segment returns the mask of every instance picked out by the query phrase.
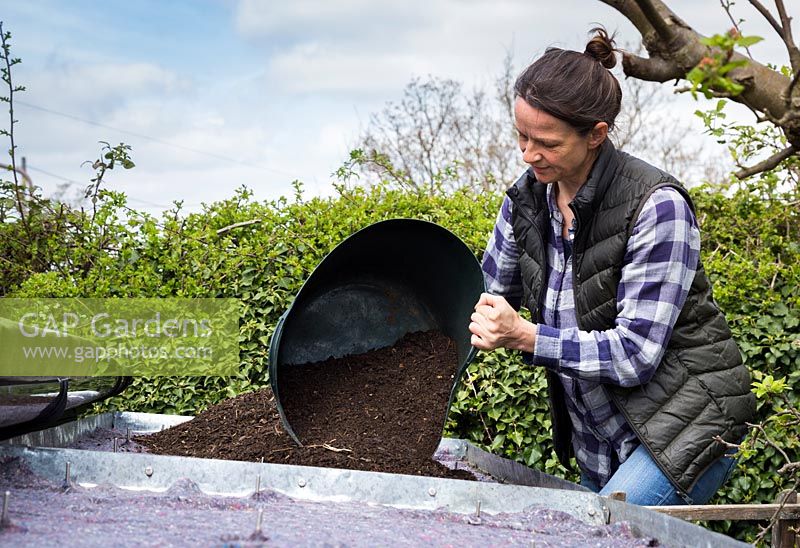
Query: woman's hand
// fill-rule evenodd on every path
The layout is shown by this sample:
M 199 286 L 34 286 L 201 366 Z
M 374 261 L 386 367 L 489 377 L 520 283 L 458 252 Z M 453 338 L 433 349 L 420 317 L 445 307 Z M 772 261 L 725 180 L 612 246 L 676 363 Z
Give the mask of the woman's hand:
M 471 344 L 475 347 L 482 350 L 491 350 L 501 347 L 529 352 L 533 352 L 536 336 L 536 326 L 520 317 L 516 310 L 513 309 L 503 297 L 483 293 L 475 307 L 475 311 L 471 316 L 471 322 L 469 326 L 471 334 Z

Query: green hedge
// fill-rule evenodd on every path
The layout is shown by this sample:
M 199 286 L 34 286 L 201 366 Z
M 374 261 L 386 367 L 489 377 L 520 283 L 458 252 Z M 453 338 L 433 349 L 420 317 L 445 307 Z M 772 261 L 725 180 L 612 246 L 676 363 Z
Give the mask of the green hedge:
M 780 192 L 774 179 L 768 177 L 745 190 L 722 192 L 707 188 L 697 189 L 694 193 L 703 235 L 703 261 L 713 283 L 715 299 L 724 311 L 755 382 L 764 382 L 770 376 L 776 379 L 785 379 L 788 389 L 784 394 L 796 408 L 800 405 L 800 395 L 792 388 L 800 386 L 800 209 L 800 193 L 797 188 Z M 791 482 L 775 473 L 786 461 L 773 447 L 760 445 L 740 458 L 737 472 L 712 502 L 718 504 L 773 502 L 778 492 L 791 486 Z M 771 420 L 785 406 L 781 399 L 765 393 L 758 398 L 757 422 L 767 421 L 766 433 L 784 449 L 791 460 L 800 460 L 800 424 L 787 426 Z M 713 523 L 713 528 L 750 542 L 757 531 L 753 522 Z
M 267 385 L 267 347 L 276 322 L 313 269 L 338 243 L 354 232 L 377 221 L 399 217 L 429 220 L 450 229 L 479 254 L 499 206 L 499 196 L 478 197 L 465 193 L 431 197 L 425 194 L 411 194 L 380 187 L 346 189 L 340 186 L 336 197 L 304 200 L 299 184 L 294 197 L 264 203 L 256 202 L 249 191 L 242 189 L 231 199 L 209 205 L 201 213 L 185 214 L 170 210 L 159 220 L 129 212 L 123 208 L 114 224 L 117 230 L 114 251 L 101 257 L 93 256 L 91 269 L 67 276 L 55 271 L 31 276 L 12 293 L 18 297 L 77 296 L 96 297 L 131 296 L 239 297 L 244 303 L 241 325 L 241 368 L 237 378 L 170 378 L 136 379 L 133 386 L 109 405 L 130 410 L 169 413 L 194 414 L 227 397 Z M 217 234 L 218 230 L 240 222 L 255 220 L 259 222 Z
M 379 220 L 401 217 L 429 220 L 454 231 L 480 258 L 501 201 L 501 195 L 460 192 L 447 196 L 399 192 L 380 186 L 367 189 L 338 187 L 336 197 L 305 200 L 298 183 L 294 198 L 260 203 L 244 188 L 231 199 L 206 206 L 201 213 L 166 212 L 160 220 L 129 212 L 117 195 L 108 217 L 114 226 L 115 245 L 106 253 L 94 254 L 88 267 L 68 275 L 51 271 L 30 276 L 10 294 L 20 297 L 83 296 L 169 296 L 238 297 L 245 303 L 241 321 L 241 370 L 235 378 L 171 378 L 137 379 L 125 393 L 106 404 L 120 409 L 164 413 L 194 414 L 227 397 L 267 385 L 267 348 L 274 325 L 312 270 L 333 247 L 352 233 Z M 800 243 L 797 193 L 782 193 L 767 181 L 750 190 L 703 188 L 693 190 L 703 233 L 703 260 L 714 285 L 715 297 L 726 314 L 755 379 L 786 377 L 790 388 L 800 382 Z M 447 425 L 449 434 L 467 439 L 529 465 L 574 480 L 577 475 L 562 468 L 554 457 L 549 430 L 550 423 L 543 371 L 523 366 L 518 354 L 501 350 L 480 354 L 463 379 Z M 715 502 L 769 502 L 783 484 L 774 472 L 783 463 L 774 450 L 768 448 L 742 459 L 737 473 Z M 797 426 L 792 430 L 774 428 L 769 432 L 796 460 L 799 456 Z M 765 396 L 759 399 L 759 419 L 766 419 L 780 406 Z M 728 531 L 742 538 L 751 536 L 753 530 L 735 524 Z M 259 222 L 217 234 L 218 229 L 253 219 Z M 797 393 L 788 395 L 797 404 Z

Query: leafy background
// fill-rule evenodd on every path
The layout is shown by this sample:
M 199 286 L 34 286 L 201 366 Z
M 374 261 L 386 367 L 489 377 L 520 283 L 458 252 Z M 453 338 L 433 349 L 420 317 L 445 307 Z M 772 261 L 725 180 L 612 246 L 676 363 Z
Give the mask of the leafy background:
M 239 189 L 232 198 L 205 206 L 202 212 L 185 214 L 177 206 L 156 219 L 128 208 L 123 195 L 100 190 L 94 216 L 74 214 L 70 230 L 50 231 L 45 207 L 31 235 L 41 237 L 41 255 L 32 254 L 27 264 L 13 242 L 24 238 L 18 223 L 0 224 L 0 240 L 5 257 L 15 253 L 17 282 L 6 294 L 13 297 L 126 296 L 236 297 L 242 300 L 239 373 L 234 377 L 139 378 L 121 395 L 96 408 L 193 415 L 226 398 L 267 386 L 268 344 L 276 322 L 313 269 L 336 245 L 355 231 L 381 220 L 401 217 L 429 220 L 452 230 L 480 259 L 503 196 L 497 193 L 400 191 L 381 184 L 370 187 L 349 186 L 345 176 L 334 197 L 305 199 L 299 182 L 292 197 L 257 203 L 246 188 Z M 800 452 L 799 431 L 768 420 L 786 403 L 775 395 L 782 392 L 795 406 L 800 402 L 792 389 L 800 380 L 800 211 L 797 191 L 781 189 L 776 181 L 767 177 L 750 186 L 703 186 L 692 190 L 703 235 L 702 258 L 714 286 L 715 298 L 725 313 L 758 386 L 758 420 L 767 422 L 767 433 L 796 461 Z M 577 480 L 576 471 L 563 469 L 553 452 L 543 370 L 524 366 L 517 352 L 499 350 L 478 355 L 461 380 L 446 428 L 446 435 L 467 439 L 494 452 L 568 479 Z M 772 502 L 787 480 L 774 472 L 785 462 L 772 446 L 743 454 L 736 473 L 712 503 Z M 754 537 L 753 525 L 722 522 L 711 526 L 744 539 Z M 233 224 L 253 221 L 245 226 L 219 231 Z M 98 247 L 101 238 L 111 244 Z

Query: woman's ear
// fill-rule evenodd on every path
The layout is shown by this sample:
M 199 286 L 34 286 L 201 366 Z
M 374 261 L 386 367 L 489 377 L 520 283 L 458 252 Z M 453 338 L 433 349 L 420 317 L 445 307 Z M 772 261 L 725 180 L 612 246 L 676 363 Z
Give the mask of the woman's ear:
M 608 134 L 608 124 L 605 122 L 598 122 L 590 131 L 588 137 L 588 144 L 590 149 L 596 148 L 602 144 L 605 140 Z

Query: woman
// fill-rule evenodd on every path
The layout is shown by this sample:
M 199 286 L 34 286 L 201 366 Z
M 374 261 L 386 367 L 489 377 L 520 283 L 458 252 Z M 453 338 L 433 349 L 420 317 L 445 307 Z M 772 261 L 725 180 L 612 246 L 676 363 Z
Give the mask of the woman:
M 629 502 L 648 506 L 707 502 L 723 483 L 734 463 L 716 437 L 728 442 L 740 442 L 756 408 L 749 377 L 722 313 L 715 305 L 707 278 L 699 261 L 700 238 L 691 198 L 674 178 L 636 158 L 616 150 L 608 138 L 621 104 L 621 87 L 609 70 L 616 65 L 614 42 L 603 29 L 595 29 L 584 53 L 551 48 L 521 74 L 515 85 L 515 117 L 523 159 L 531 168 L 508 190 L 482 262 L 488 290 L 477 303 L 470 326 L 473 346 L 485 350 L 503 347 L 524 351 L 530 364 L 546 368 L 556 452 L 565 466 L 573 453 L 581 470 L 581 483 L 601 495 L 624 490 Z M 533 322 L 521 318 L 517 311 L 521 305 L 529 308 Z

